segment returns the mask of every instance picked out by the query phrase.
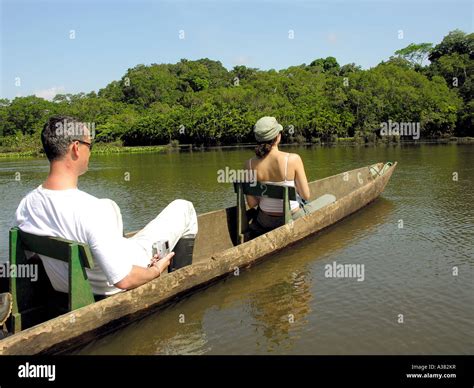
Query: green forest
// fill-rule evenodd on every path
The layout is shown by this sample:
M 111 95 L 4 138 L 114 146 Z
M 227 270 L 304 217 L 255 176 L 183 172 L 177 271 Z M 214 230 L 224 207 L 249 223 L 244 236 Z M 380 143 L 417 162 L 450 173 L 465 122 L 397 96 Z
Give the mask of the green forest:
M 138 65 L 128 70 L 120 80 L 114 81 L 97 92 L 73 94 L 57 94 L 51 102 L 35 96 L 0 99 L 0 150 L 18 150 L 40 146 L 39 133 L 48 117 L 55 114 L 70 115 L 94 125 L 96 142 L 135 146 L 169 144 L 226 145 L 253 142 L 252 128 L 257 119 L 264 115 L 275 116 L 286 129 L 284 133 L 286 142 L 319 142 L 351 137 L 362 142 L 372 141 L 379 136 L 381 122 L 420 122 L 422 139 L 473 136 L 474 35 L 455 30 L 447 34 L 440 43 L 412 43 L 375 67 L 365 70 L 353 63 L 340 65 L 334 57 L 314 59 L 311 63 L 292 66 L 286 69 L 265 71 L 244 66 L 235 66 L 230 72 L 218 61 L 209 59 L 189 60 L 183 59 L 175 64 Z

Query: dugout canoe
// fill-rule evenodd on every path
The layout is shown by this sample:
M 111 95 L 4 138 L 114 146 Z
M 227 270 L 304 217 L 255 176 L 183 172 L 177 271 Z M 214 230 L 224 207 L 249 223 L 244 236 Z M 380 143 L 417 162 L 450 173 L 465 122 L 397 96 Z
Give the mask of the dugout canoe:
M 73 347 L 81 345 L 148 314 L 185 294 L 191 293 L 235 272 L 236 268 L 242 270 L 280 250 L 337 222 L 372 202 L 382 193 L 398 163 L 389 166 L 383 163 L 378 163 L 310 182 L 311 200 L 323 197 L 328 194 L 335 197 L 335 201 L 310 214 L 239 245 L 235 245 L 236 211 L 235 206 L 198 215 L 199 232 L 196 239 L 193 257 L 193 264 L 154 280 L 138 288 L 121 293 L 87 306 L 62 315 L 0 340 L 0 355 L 21 355 L 62 353 Z

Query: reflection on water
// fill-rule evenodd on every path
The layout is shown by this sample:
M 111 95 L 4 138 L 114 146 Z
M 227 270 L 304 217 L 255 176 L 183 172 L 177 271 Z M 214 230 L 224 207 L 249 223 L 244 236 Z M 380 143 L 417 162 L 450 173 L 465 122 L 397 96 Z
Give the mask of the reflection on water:
M 291 351 L 296 341 L 302 340 L 300 332 L 311 322 L 311 315 L 315 313 L 313 306 L 314 300 L 320 297 L 313 286 L 314 281 L 311 267 L 315 261 L 323 257 L 329 251 L 336 253 L 345 247 L 350 243 L 354 243 L 377 228 L 390 213 L 394 205 L 389 201 L 381 198 L 369 207 L 374 211 L 368 212 L 361 222 L 357 222 L 361 229 L 353 234 L 347 232 L 356 221 L 355 216 L 351 216 L 339 227 L 332 227 L 322 233 L 317 237 L 312 237 L 289 249 L 278 254 L 271 260 L 250 268 L 236 277 L 232 276 L 224 281 L 173 306 L 150 316 L 81 350 L 85 354 L 122 354 L 125 348 L 128 354 L 202 354 L 216 352 L 211 345 L 221 335 L 220 341 L 227 341 L 225 353 L 248 354 L 286 353 Z M 242 342 L 254 338 L 255 342 L 251 351 L 238 345 Z M 225 312 L 226 320 L 221 327 L 221 312 Z M 329 290 L 321 291 L 322 297 L 327 294 Z
M 233 276 L 75 351 L 81 354 L 434 354 L 472 354 L 474 350 L 472 323 L 474 319 L 474 215 L 472 182 L 474 177 L 474 146 L 431 146 L 425 145 L 416 147 L 334 148 L 294 149 L 303 156 L 310 180 L 380 161 L 397 160 L 399 165 L 382 197 L 352 216 L 255 266 L 237 276 Z M 113 155 L 94 158 L 89 172 L 81 182 L 82 188 L 98 196 L 113 197 L 122 208 L 126 230 L 138 229 L 175 197 L 183 197 L 194 202 L 199 213 L 234 204 L 235 199 L 231 186 L 216 183 L 217 170 L 226 166 L 240 168 L 243 161 L 252 154 L 248 149 L 187 154 L 151 155 Z M 39 183 L 47 170 L 46 162 L 39 160 L 0 161 L 0 194 L 5 200 L 0 210 L 1 240 L 5 245 L 7 225 L 21 196 Z M 364 264 L 366 280 L 325 278 L 325 264 Z M 11 178 L 16 171 L 22 171 L 22 180 L 18 183 Z M 132 179 L 125 183 L 123 177 L 128 170 Z M 458 173 L 459 181 L 452 181 L 453 171 Z M 399 314 L 403 314 L 404 324 L 398 323 Z M 453 277 L 453 267 L 457 267 L 459 274 Z M 2 250 L 0 258 L 7 258 Z

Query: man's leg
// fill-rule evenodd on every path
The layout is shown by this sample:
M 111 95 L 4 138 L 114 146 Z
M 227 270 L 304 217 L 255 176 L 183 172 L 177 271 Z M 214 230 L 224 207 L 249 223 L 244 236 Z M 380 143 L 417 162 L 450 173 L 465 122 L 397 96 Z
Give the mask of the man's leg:
M 153 220 L 149 223 L 141 230 L 131 238 L 147 250 L 148 255 L 151 260 L 152 254 L 152 244 L 159 240 L 167 240 L 169 243 L 170 251 L 172 251 L 179 239 L 183 237 L 194 237 L 198 231 L 198 226 L 196 213 L 192 203 L 185 200 L 178 199 L 172 202 Z

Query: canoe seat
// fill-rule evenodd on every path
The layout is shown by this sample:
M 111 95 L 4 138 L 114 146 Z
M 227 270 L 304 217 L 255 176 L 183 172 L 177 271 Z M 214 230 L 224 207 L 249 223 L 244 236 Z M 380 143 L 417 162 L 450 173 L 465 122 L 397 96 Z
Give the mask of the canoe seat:
M 9 290 L 13 297 L 13 302 L 10 329 L 13 333 L 26 329 L 54 316 L 77 309 L 95 302 L 91 286 L 87 279 L 85 268 L 93 269 L 94 265 L 89 245 L 54 237 L 45 237 L 26 233 L 15 227 L 10 230 L 9 237 L 9 259 L 10 268 L 16 268 L 17 275 L 22 274 L 28 276 L 11 276 L 9 280 Z M 67 294 L 54 291 L 45 272 L 38 255 L 42 255 L 68 263 L 69 271 L 69 289 Z M 66 301 L 64 311 L 51 312 L 51 308 L 57 308 L 61 300 Z M 28 260 L 25 250 L 36 254 Z M 27 269 L 33 265 L 37 266 L 36 271 Z
M 296 191 L 294 187 L 267 184 L 259 182 L 255 183 L 245 182 L 234 182 L 234 191 L 237 195 L 237 214 L 236 243 L 241 244 L 247 240 L 249 233 L 249 219 L 246 208 L 245 195 L 249 195 L 261 197 L 265 197 L 279 199 L 283 199 L 283 211 L 285 223 L 288 223 L 291 219 L 290 200 L 296 201 Z

